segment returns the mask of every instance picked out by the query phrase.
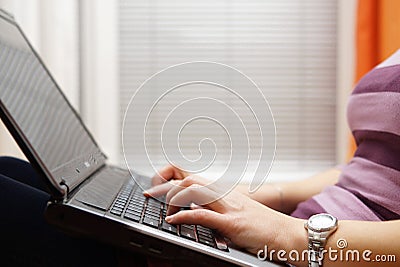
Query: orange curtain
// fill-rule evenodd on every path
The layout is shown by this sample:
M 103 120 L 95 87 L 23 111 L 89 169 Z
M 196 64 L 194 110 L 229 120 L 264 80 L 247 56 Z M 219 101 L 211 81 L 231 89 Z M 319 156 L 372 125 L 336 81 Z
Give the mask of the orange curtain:
M 358 0 L 356 30 L 356 60 L 355 83 L 370 70 L 375 66 L 400 48 L 400 0 Z M 352 136 L 348 153 L 348 160 L 352 157 L 356 148 L 356 145 Z

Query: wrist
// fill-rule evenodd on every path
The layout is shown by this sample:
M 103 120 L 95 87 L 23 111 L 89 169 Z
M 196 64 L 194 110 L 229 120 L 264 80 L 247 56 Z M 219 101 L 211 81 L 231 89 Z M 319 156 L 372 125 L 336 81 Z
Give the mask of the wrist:
M 261 187 L 255 192 L 249 193 L 249 184 L 240 184 L 236 186 L 235 190 L 247 196 L 253 200 L 258 202 L 266 206 L 275 210 L 280 211 L 283 205 L 283 192 L 280 185 L 276 184 L 271 184 L 267 183 Z
M 293 191 L 293 187 L 292 183 L 274 183 L 273 182 L 272 187 L 274 191 L 273 196 L 275 197 L 275 201 L 277 208 L 278 206 L 277 210 L 283 213 L 288 215 L 292 212 L 294 211 L 297 206 L 298 202 L 295 200 L 297 199 L 292 197 L 297 195 L 297 191 L 299 187 L 295 187 L 296 191 Z
M 251 198 L 256 201 L 274 210 L 281 212 L 283 211 L 284 201 L 283 193 L 282 188 L 280 184 L 270 183 L 272 184 L 267 184 L 262 187 L 256 192 L 250 195 Z
M 269 234 L 269 242 L 265 245 L 267 245 L 267 251 L 268 255 L 266 256 L 268 259 L 280 262 L 286 262 L 294 265 L 299 267 L 303 266 L 307 267 L 308 265 L 307 257 L 303 260 L 304 251 L 307 252 L 308 244 L 308 238 L 307 233 L 304 227 L 305 220 L 303 220 L 287 216 L 280 213 L 280 215 L 274 223 L 274 225 L 280 225 L 275 230 L 273 235 Z
M 285 241 L 283 244 L 283 249 L 286 253 L 287 259 L 288 262 L 298 267 L 303 266 L 308 266 L 307 256 L 305 259 L 302 259 L 302 254 L 308 250 L 308 237 L 307 232 L 304 227 L 305 220 L 289 217 L 292 219 L 288 221 L 287 232 L 285 235 Z

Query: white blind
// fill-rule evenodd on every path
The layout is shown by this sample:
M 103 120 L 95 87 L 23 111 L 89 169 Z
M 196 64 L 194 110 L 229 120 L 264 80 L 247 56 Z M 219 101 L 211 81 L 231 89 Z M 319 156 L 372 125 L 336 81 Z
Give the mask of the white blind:
M 198 1 L 186 0 L 119 0 L 119 46 L 120 112 L 122 121 L 130 99 L 138 87 L 153 74 L 172 65 L 193 61 L 206 61 L 219 62 L 234 67 L 249 76 L 260 88 L 270 104 L 276 125 L 276 153 L 271 175 L 290 172 L 304 172 L 316 170 L 331 166 L 335 163 L 335 122 L 336 96 L 335 92 L 336 62 L 336 24 L 337 0 L 252 0 L 227 0 L 223 1 L 207 0 Z M 218 147 L 216 165 L 229 159 L 229 138 L 220 132 L 219 127 L 207 122 L 200 122 L 187 129 L 180 141 L 182 151 L 190 160 L 199 157 L 198 145 L 200 140 L 208 136 L 213 139 Z M 155 166 L 166 164 L 159 141 L 159 133 L 166 114 L 177 105 L 178 91 L 176 97 L 170 97 L 158 111 L 159 117 L 152 120 L 149 124 L 154 131 L 148 133 L 148 152 L 156 159 Z M 138 125 L 126 124 L 124 146 L 129 158 L 135 160 L 136 169 L 141 170 L 140 166 L 146 156 L 135 152 L 129 146 L 137 137 Z M 239 101 L 229 93 L 219 92 L 211 88 L 203 88 L 202 94 L 224 99 L 232 108 L 245 112 Z M 255 125 L 248 125 L 249 135 L 257 139 L 258 134 Z M 160 94 L 159 87 L 145 91 L 150 96 Z M 226 110 L 217 108 L 213 111 L 217 117 L 226 115 Z M 198 91 L 190 90 L 185 94 L 192 94 L 195 98 Z M 251 123 L 247 114 L 243 119 Z M 149 173 L 153 170 L 142 170 Z

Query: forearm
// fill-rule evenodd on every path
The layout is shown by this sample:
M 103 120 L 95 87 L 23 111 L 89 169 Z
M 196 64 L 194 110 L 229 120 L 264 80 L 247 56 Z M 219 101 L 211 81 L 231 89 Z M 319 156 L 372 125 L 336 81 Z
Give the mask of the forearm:
M 289 214 L 294 211 L 298 204 L 320 193 L 327 186 L 335 184 L 338 180 L 339 176 L 341 172 L 339 169 L 333 168 L 330 169 L 303 180 L 291 182 L 282 183 L 278 184 L 282 193 L 283 201 L 283 208 L 282 212 Z
M 379 222 L 349 221 L 339 221 L 339 228 L 329 237 L 325 248 L 327 252 L 324 255 L 324 266 L 328 267 L 343 266 L 382 266 L 386 267 L 391 266 L 398 266 L 400 259 L 400 233 L 398 230 L 400 227 L 400 220 L 395 221 Z M 287 226 L 286 232 L 282 232 L 282 242 L 275 249 L 278 251 L 280 249 L 284 250 L 288 261 L 296 266 L 307 266 L 307 257 L 302 261 L 301 255 L 304 250 L 307 250 L 307 233 L 304 227 L 304 220 L 292 219 Z M 290 259 L 289 254 L 293 250 L 298 252 L 300 256 L 298 259 Z
M 298 181 L 277 183 L 268 183 L 264 185 L 258 190 L 251 194 L 248 191 L 248 185 L 239 185 L 237 188 L 238 191 L 247 195 L 251 198 L 273 209 L 284 213 L 289 214 L 295 209 L 298 204 L 321 192 L 325 187 L 336 183 L 340 174 L 340 170 L 333 168 L 317 174 L 309 178 Z
M 325 266 L 359 266 L 361 262 L 363 266 L 398 266 L 400 259 L 400 220 L 395 221 L 377 222 L 344 221 L 339 221 L 339 228 L 328 240 L 327 247 L 338 249 L 338 239 L 344 239 L 347 243 L 347 247 L 343 249 L 343 252 L 349 251 L 348 254 L 353 251 L 358 251 L 360 258 L 360 262 L 355 262 L 348 261 L 343 262 L 325 261 Z M 375 255 L 393 255 L 397 261 L 393 261 L 379 262 L 375 261 Z M 372 254 L 363 255 L 368 257 L 367 259 L 363 259 L 362 253 L 366 251 L 371 251 Z

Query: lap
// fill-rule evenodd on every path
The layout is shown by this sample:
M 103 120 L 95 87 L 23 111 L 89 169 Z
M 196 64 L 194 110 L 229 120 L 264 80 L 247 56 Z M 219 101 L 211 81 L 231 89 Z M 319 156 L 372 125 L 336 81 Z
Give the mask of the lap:
M 0 250 L 1 266 L 94 266 L 98 267 L 127 266 L 133 267 L 146 266 L 154 267 L 159 266 L 182 266 L 174 263 L 145 257 L 131 252 L 119 250 L 115 248 L 89 239 L 73 237 L 61 232 L 46 222 L 43 215 L 50 196 L 46 191 L 42 181 L 33 168 L 28 162 L 19 159 L 8 157 L 0 157 L 0 209 L 2 213 L 0 221 L 0 234 L 2 242 L 7 248 Z
M 107 246 L 90 240 L 71 237 L 59 231 L 52 226 L 46 223 L 43 215 L 47 202 L 50 197 L 48 193 L 42 190 L 43 188 L 39 178 L 29 163 L 20 160 L 7 157 L 0 157 L 0 206 L 2 213 L 0 223 L 0 235 L 2 238 L 2 242 L 7 247 L 1 251 L 1 255 L 2 266 L 113 266 L 117 265 L 115 252 L 113 248 Z

